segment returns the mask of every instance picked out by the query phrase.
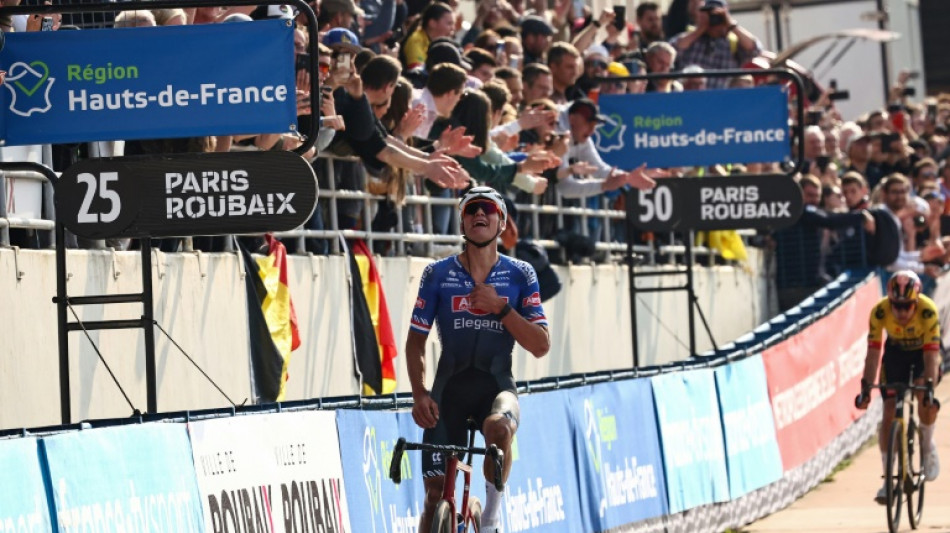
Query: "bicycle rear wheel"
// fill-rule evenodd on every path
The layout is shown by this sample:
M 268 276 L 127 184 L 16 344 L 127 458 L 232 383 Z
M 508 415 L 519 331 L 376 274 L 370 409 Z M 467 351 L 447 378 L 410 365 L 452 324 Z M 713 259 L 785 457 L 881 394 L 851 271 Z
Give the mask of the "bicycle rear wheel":
M 455 531 L 455 518 L 451 506 L 448 501 L 443 500 L 438 503 L 434 513 L 432 525 L 431 533 L 458 533 Z
M 926 479 L 923 475 L 923 455 L 920 449 L 922 440 L 918 424 L 912 420 L 909 424 L 907 438 L 908 477 L 905 484 L 907 499 L 908 517 L 912 529 L 917 529 L 921 520 L 924 502 L 924 491 Z
M 887 499 L 886 505 L 887 511 L 888 526 L 890 533 L 897 533 L 899 528 L 900 516 L 904 493 L 902 482 L 904 475 L 901 457 L 902 436 L 901 423 L 895 420 L 892 425 L 887 453 L 886 489 Z
M 482 505 L 476 497 L 472 496 L 469 500 L 468 507 L 468 511 L 469 521 L 466 522 L 464 531 L 467 533 L 481 532 Z

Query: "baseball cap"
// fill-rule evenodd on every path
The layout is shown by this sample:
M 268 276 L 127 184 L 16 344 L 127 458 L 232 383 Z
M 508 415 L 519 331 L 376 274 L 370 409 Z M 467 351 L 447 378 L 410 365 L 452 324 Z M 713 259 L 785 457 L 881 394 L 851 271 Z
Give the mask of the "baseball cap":
M 324 35 L 323 44 L 331 48 L 336 47 L 344 47 L 356 53 L 360 52 L 361 49 L 358 37 L 350 30 L 343 28 L 333 28 Z
M 597 105 L 589 99 L 585 98 L 580 98 L 573 102 L 568 109 L 568 115 L 575 114 L 581 114 L 588 122 L 605 122 L 607 118 L 599 114 Z
M 857 142 L 864 141 L 869 141 L 870 137 L 862 131 L 863 132 L 853 134 L 848 140 L 846 148 L 846 151 L 850 151 L 851 147 Z
M 701 10 L 710 10 L 718 8 L 727 8 L 728 4 L 726 0 L 706 0 L 700 9 Z
M 294 11 L 290 5 L 270 5 L 267 9 L 267 19 L 282 19 L 286 20 L 295 18 L 295 14 Z
M 614 76 L 621 77 L 625 77 L 630 75 L 629 69 L 621 63 L 617 62 L 610 62 L 608 65 L 607 71 Z
M 355 16 L 359 13 L 356 3 L 352 0 L 323 0 L 320 5 L 322 11 L 326 13 L 339 13 L 341 12 L 350 14 Z
M 593 58 L 599 58 L 605 61 L 605 62 L 609 62 L 610 55 L 606 47 L 600 44 L 595 44 L 588 47 L 584 52 L 584 59 Z
M 540 34 L 549 36 L 554 34 L 554 28 L 543 18 L 536 15 L 530 15 L 523 18 L 521 25 L 521 31 L 522 35 L 529 35 Z
M 435 66 L 442 63 L 451 63 L 470 71 L 472 67 L 470 62 L 463 57 L 458 47 L 453 43 L 445 41 L 438 41 L 432 43 L 429 48 L 427 54 L 426 66 L 429 71 Z

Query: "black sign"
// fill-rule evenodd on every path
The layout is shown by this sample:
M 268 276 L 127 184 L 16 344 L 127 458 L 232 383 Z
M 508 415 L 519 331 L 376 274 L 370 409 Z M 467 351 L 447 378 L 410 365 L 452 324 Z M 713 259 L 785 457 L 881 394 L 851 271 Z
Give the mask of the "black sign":
M 293 230 L 303 224 L 314 210 L 317 196 L 316 176 L 310 164 L 296 153 L 283 151 L 187 154 L 85 160 L 69 167 L 55 185 L 57 216 L 72 233 L 85 238 L 148 237 L 232 234 Z
M 786 175 L 739 175 L 720 177 L 682 178 L 659 179 L 654 189 L 635 191 L 627 198 L 627 215 L 637 229 L 647 231 L 682 231 L 697 230 L 754 229 L 773 230 L 788 226 L 797 221 L 803 209 L 803 196 L 800 188 L 792 178 Z

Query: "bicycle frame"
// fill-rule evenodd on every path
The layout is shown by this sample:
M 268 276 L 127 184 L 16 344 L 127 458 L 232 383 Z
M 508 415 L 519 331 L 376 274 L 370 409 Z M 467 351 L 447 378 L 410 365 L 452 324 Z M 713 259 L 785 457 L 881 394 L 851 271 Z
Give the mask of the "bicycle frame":
M 912 528 L 917 529 L 923 506 L 923 486 L 927 480 L 920 471 L 914 473 L 910 457 L 915 452 L 912 448 L 917 431 L 917 422 L 914 417 L 914 392 L 923 392 L 927 403 L 933 404 L 933 380 L 927 379 L 924 385 L 914 385 L 914 369 L 911 365 L 907 383 L 890 383 L 866 386 L 855 400 L 856 405 L 862 404 L 866 399 L 871 389 L 877 389 L 883 392 L 894 391 L 895 395 L 894 418 L 890 428 L 881 427 L 881 432 L 890 430 L 891 434 L 888 448 L 887 467 L 884 475 L 887 492 L 887 509 L 888 527 L 890 531 L 896 532 L 900 521 L 900 511 L 903 495 L 907 494 L 908 513 Z M 914 509 L 913 498 L 916 491 L 921 491 L 918 495 L 918 507 Z M 905 419 L 904 412 L 905 402 L 908 406 L 909 414 Z M 899 477 L 893 471 L 896 466 Z M 900 457 L 893 457 L 895 452 Z M 908 426 L 913 429 L 908 432 Z M 895 428 L 898 433 L 894 434 Z
M 469 431 L 469 443 L 467 447 L 408 442 L 403 438 L 399 438 L 394 448 L 392 460 L 390 466 L 390 477 L 394 483 L 399 484 L 401 480 L 401 463 L 403 453 L 408 450 L 433 451 L 447 453 L 445 477 L 442 492 L 441 501 L 447 502 L 451 510 L 452 532 L 457 531 L 456 482 L 458 471 L 463 473 L 464 480 L 462 500 L 462 522 L 466 527 L 470 524 L 474 524 L 474 518 L 469 507 L 471 480 L 473 469 L 472 464 L 474 455 L 484 455 L 493 460 L 495 477 L 494 486 L 500 491 L 504 489 L 503 473 L 503 461 L 504 453 L 493 444 L 485 448 L 474 447 L 475 429 Z M 459 454 L 468 454 L 467 461 L 463 462 L 459 460 Z M 473 529 L 478 533 L 477 525 Z

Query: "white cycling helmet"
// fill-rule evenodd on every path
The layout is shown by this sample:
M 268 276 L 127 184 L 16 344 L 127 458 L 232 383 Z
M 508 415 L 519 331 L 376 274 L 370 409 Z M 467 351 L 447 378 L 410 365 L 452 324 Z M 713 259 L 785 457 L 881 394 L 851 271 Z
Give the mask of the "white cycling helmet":
M 459 202 L 459 221 L 463 239 L 467 242 L 479 248 L 485 247 L 495 242 L 502 230 L 505 222 L 508 216 L 507 207 L 502 195 L 492 188 L 485 186 L 477 186 L 469 190 L 463 194 Z M 499 220 L 498 231 L 494 237 L 483 242 L 476 242 L 465 235 L 462 220 L 466 206 L 470 203 L 478 200 L 489 201 L 495 205 L 499 214 Z
M 470 189 L 461 196 L 459 203 L 459 212 L 461 217 L 467 204 L 472 201 L 480 199 L 488 200 L 496 204 L 501 220 L 507 220 L 508 213 L 506 204 L 502 195 L 493 188 L 485 186 L 478 186 Z

